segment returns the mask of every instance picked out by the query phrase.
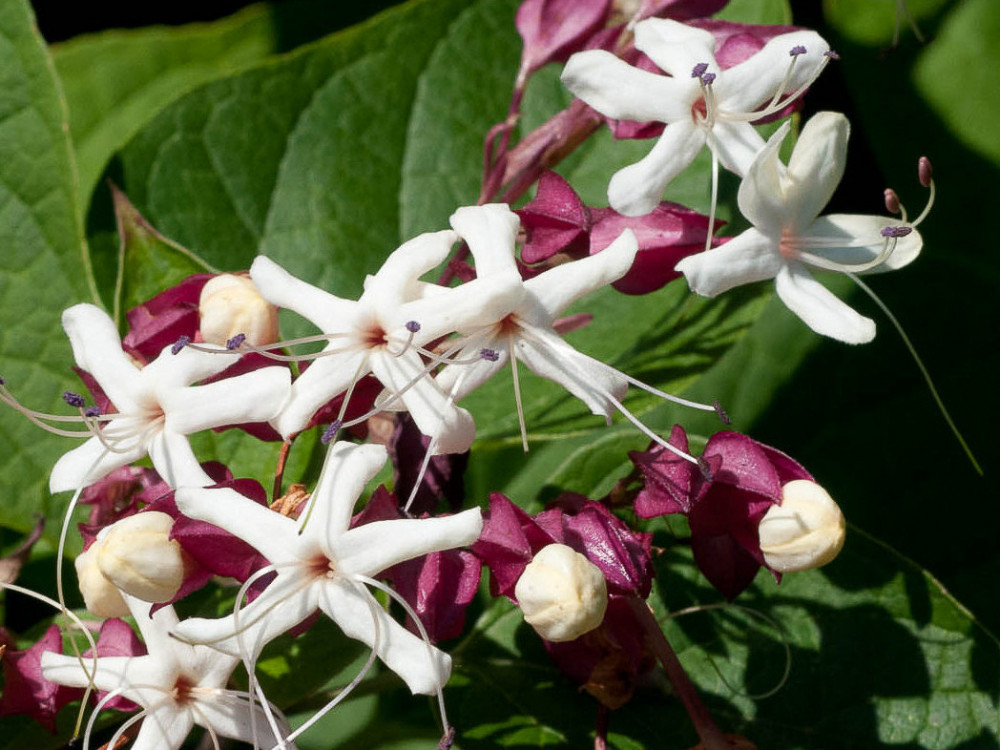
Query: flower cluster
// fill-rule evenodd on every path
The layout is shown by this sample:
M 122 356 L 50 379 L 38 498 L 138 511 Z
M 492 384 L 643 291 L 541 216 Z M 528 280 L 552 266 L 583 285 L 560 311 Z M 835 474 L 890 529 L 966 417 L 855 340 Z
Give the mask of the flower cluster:
M 127 334 L 97 305 L 75 304 L 62 314 L 78 372 L 93 398 L 64 394 L 75 414 L 48 415 L 28 408 L 0 383 L 0 400 L 59 436 L 84 438 L 52 467 L 48 489 L 92 508 L 75 568 L 86 607 L 106 622 L 92 651 L 63 655 L 55 632 L 4 662 L 8 687 L 0 711 L 29 713 L 49 724 L 67 702 L 98 691 L 84 743 L 103 708 L 137 711 L 112 736 L 134 735 L 136 748 L 180 748 L 193 726 L 260 746 L 287 747 L 362 680 L 377 659 L 414 693 L 439 697 L 445 746 L 451 741 L 442 693 L 452 670 L 451 656 L 435 644 L 460 635 L 484 565 L 490 572 L 490 592 L 516 603 L 558 666 L 609 709 L 621 706 L 660 662 L 708 748 L 718 735 L 649 609 L 657 552 L 647 520 L 670 514 L 686 517 L 694 563 L 725 598 L 734 599 L 764 566 L 776 577 L 832 561 L 844 542 L 844 520 L 836 504 L 808 472 L 789 456 L 737 432 L 719 431 L 695 456 L 680 425 L 667 437 L 646 425 L 625 403 L 629 385 L 729 420 L 719 405 L 695 403 L 663 392 L 578 349 L 563 335 L 589 320 L 569 307 L 608 286 L 629 294 L 647 294 L 683 276 L 693 292 L 711 298 L 741 284 L 773 278 L 780 299 L 816 332 L 853 344 L 871 341 L 876 327 L 817 282 L 808 268 L 854 275 L 902 268 L 922 250 L 917 219 L 872 216 L 820 215 L 844 172 L 849 125 L 843 114 L 822 111 L 806 122 L 786 165 L 778 154 L 792 127 L 786 118 L 766 140 L 757 125 L 788 117 L 835 54 L 815 31 L 741 26 L 706 19 L 724 0 L 643 1 L 628 20 L 617 17 L 609 1 L 525 0 L 516 19 L 525 47 L 508 118 L 487 134 L 483 193 L 477 205 L 457 207 L 446 228 L 409 239 L 388 255 L 353 298 L 333 295 L 261 255 L 242 273 L 195 276 L 129 311 Z M 461 477 L 476 436 L 475 416 L 460 402 L 506 369 L 525 451 L 530 447 L 521 394 L 521 367 L 560 386 L 608 425 L 618 415 L 651 439 L 649 450 L 629 454 L 636 468 L 610 496 L 595 499 L 565 494 L 533 517 L 505 495 L 465 498 Z M 364 669 L 339 695 L 294 732 L 255 680 L 256 663 L 275 638 L 307 629 L 323 615 L 371 651 Z M 607 189 L 609 207 L 588 206 L 551 166 L 603 123 L 621 137 L 658 138 L 646 158 L 615 173 Z M 233 428 L 278 445 L 273 492 L 212 462 L 201 463 L 189 435 Z M 564 61 L 562 81 L 578 100 L 514 146 L 510 145 L 526 81 L 544 64 Z M 709 217 L 662 199 L 666 187 L 705 147 L 712 153 L 712 205 Z M 221 576 L 239 581 L 230 615 L 180 618 L 173 605 Z M 738 207 L 751 227 L 733 237 L 716 237 L 718 166 L 739 176 Z M 310 430 L 321 435 L 320 470 L 283 490 L 285 461 Z M 317 330 L 314 335 L 281 341 L 278 309 L 300 316 Z M 368 488 L 391 459 L 396 491 Z M 249 675 L 249 690 L 229 688 L 231 673 L 242 661 Z M 8 696 L 13 685 L 32 685 L 19 703 Z M 133 617 L 145 645 L 118 617 Z M 511 208 L 537 182 L 534 199 Z M 450 513 L 435 513 L 446 496 Z

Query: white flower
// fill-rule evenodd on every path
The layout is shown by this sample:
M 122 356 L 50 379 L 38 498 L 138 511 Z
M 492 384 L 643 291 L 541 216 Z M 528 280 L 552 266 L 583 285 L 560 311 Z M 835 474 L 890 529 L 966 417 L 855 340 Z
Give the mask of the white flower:
M 655 209 L 667 184 L 691 162 L 707 142 L 724 167 L 742 176 L 764 142 L 750 122 L 780 110 L 777 99 L 789 94 L 795 96 L 819 74 L 826 62 L 829 45 L 813 31 L 799 31 L 777 36 L 749 59 L 723 71 L 714 58 L 715 40 L 710 32 L 665 19 L 650 18 L 635 26 L 635 46 L 669 76 L 661 76 L 629 65 L 608 51 L 593 50 L 576 53 L 566 64 L 561 80 L 575 95 L 601 113 L 613 119 L 667 123 L 666 129 L 646 158 L 615 173 L 607 193 L 612 208 L 625 215 L 643 215 Z
M 419 281 L 420 276 L 444 261 L 457 237 L 452 231 L 423 234 L 405 243 L 390 255 L 378 272 L 366 279 L 362 296 L 356 301 L 339 298 L 292 276 L 269 259 L 260 255 L 251 267 L 251 276 L 265 298 L 308 319 L 331 338 L 322 356 L 314 360 L 292 386 L 292 398 L 273 424 L 285 438 L 303 429 L 318 408 L 370 372 L 402 403 L 425 434 L 437 438 L 436 449 L 440 453 L 464 452 L 471 444 L 475 426 L 468 412 L 453 405 L 429 376 L 417 348 L 435 339 L 477 325 L 485 318 L 504 315 L 507 290 L 496 282 L 475 281 L 451 289 Z
M 840 508 L 823 487 L 809 480 L 793 480 L 782 487 L 781 503 L 771 506 L 759 524 L 760 547 L 767 565 L 774 571 L 791 572 L 819 567 L 828 563 L 838 555 L 845 541 L 846 523 Z
M 519 300 L 510 313 L 471 332 L 456 358 L 475 363 L 448 365 L 437 377 L 438 383 L 457 400 L 488 380 L 510 359 L 522 362 L 538 375 L 558 383 L 586 404 L 594 414 L 610 419 L 627 388 L 627 381 L 609 367 L 581 353 L 565 342 L 553 328 L 554 320 L 575 300 L 620 278 L 631 266 L 638 248 L 634 234 L 628 229 L 607 248 L 595 255 L 556 266 L 526 281 L 521 281 L 514 258 L 514 244 L 520 221 L 505 203 L 480 206 L 459 208 L 451 217 L 452 226 L 468 244 L 475 260 L 477 276 L 482 279 L 503 278 L 517 281 L 521 288 Z M 485 349 L 497 356 L 481 359 L 480 352 Z
M 278 575 L 254 601 L 234 615 L 216 620 L 188 619 L 175 628 L 177 635 L 191 642 L 204 643 L 253 662 L 266 643 L 311 616 L 318 608 L 334 620 L 346 634 L 367 644 L 416 693 L 433 694 L 449 680 L 451 658 L 406 630 L 383 610 L 364 586 L 366 581 L 394 564 L 436 551 L 470 544 L 478 538 L 483 523 L 478 508 L 441 518 L 385 520 L 349 529 L 353 505 L 367 483 L 384 466 L 387 451 L 379 445 L 356 445 L 342 442 L 332 445 L 308 508 L 297 521 L 261 506 L 228 489 L 189 489 L 176 492 L 177 505 L 185 515 L 220 526 L 258 549 L 273 565 Z
M 241 334 L 245 336 L 248 343 L 257 346 L 264 346 L 276 342 L 278 334 L 278 310 L 262 297 L 254 284 L 248 277 L 231 274 L 221 274 L 209 280 L 202 289 L 199 300 L 199 330 L 204 341 L 224 346 L 231 339 Z
M 193 726 L 202 726 L 218 737 L 228 737 L 247 742 L 257 741 L 270 746 L 277 742 L 260 706 L 255 706 L 252 715 L 246 695 L 224 688 L 238 660 L 206 646 L 188 645 L 168 635 L 179 621 L 172 607 L 164 607 L 150 618 L 148 603 L 126 596 L 126 601 L 143 637 L 148 653 L 143 656 L 110 656 L 98 658 L 93 672 L 94 660 L 49 652 L 42 654 L 41 665 L 43 678 L 57 684 L 82 688 L 91 683 L 101 691 L 120 691 L 120 695 L 146 709 L 142 725 L 130 750 L 160 750 L 180 748 Z
M 754 226 L 721 246 L 683 259 L 675 268 L 685 275 L 692 291 L 711 298 L 735 286 L 774 277 L 777 293 L 784 303 L 816 332 L 849 343 L 868 343 L 875 335 L 875 322 L 853 310 L 813 278 L 806 266 L 849 273 L 895 270 L 911 262 L 919 253 L 923 242 L 918 232 L 905 222 L 875 215 L 830 215 L 816 218 L 837 187 L 845 167 L 849 122 L 841 113 L 821 112 L 812 117 L 803 129 L 786 168 L 779 160 L 778 151 L 789 130 L 788 122 L 773 135 L 753 163 L 739 189 L 738 201 L 741 212 Z
M 175 522 L 171 515 L 156 511 L 147 511 L 128 516 L 103 529 L 89 550 L 96 550 L 98 569 L 112 584 L 125 593 L 147 602 L 156 603 L 168 602 L 174 598 L 184 582 L 185 574 L 191 562 L 178 541 L 168 538 Z
M 199 466 L 185 435 L 213 427 L 268 420 L 277 414 L 288 395 L 290 375 L 286 368 L 270 367 L 205 385 L 188 385 L 221 371 L 238 359 L 238 355 L 205 353 L 185 349 L 175 355 L 166 347 L 157 359 L 144 367 L 138 367 L 122 349 L 120 339 L 111 317 L 95 306 L 81 303 L 64 311 L 62 321 L 71 343 L 77 365 L 93 377 L 118 411 L 94 418 L 104 423 L 100 433 L 61 457 L 50 474 L 50 491 L 57 492 L 78 488 L 94 482 L 114 470 L 148 455 L 161 477 L 175 488 L 183 484 L 202 486 L 214 483 Z

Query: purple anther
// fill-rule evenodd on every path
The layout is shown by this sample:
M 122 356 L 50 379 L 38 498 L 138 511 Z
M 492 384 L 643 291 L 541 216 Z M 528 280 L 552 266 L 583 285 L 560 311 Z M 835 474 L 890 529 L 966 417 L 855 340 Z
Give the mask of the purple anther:
M 495 350 L 487 348 L 481 349 L 480 355 L 482 359 L 487 361 L 494 362 L 498 361 L 500 357 L 499 353 Z
M 242 333 L 239 333 L 226 341 L 226 350 L 233 351 L 238 349 L 242 346 L 246 339 L 246 335 Z
M 70 406 L 76 408 L 83 408 L 85 405 L 85 400 L 81 395 L 71 391 L 65 391 L 62 395 L 63 400 Z
M 920 182 L 923 187 L 929 188 L 932 182 L 933 171 L 931 163 L 927 157 L 920 157 L 918 164 L 918 173 Z
M 335 420 L 323 433 L 321 437 L 321 443 L 325 445 L 329 443 L 336 435 L 341 428 L 343 423 L 341 420 Z
M 452 748 L 455 739 L 456 731 L 454 727 L 449 727 L 447 732 L 440 740 L 437 747 L 437 750 L 449 750 Z
M 704 457 L 698 457 L 697 460 L 699 469 L 703 477 L 706 482 L 713 482 L 713 473 L 709 463 Z
M 840 54 L 833 50 L 827 50 L 824 54 L 826 57 L 832 60 L 840 60 Z
M 709 86 L 714 82 L 717 77 L 715 73 L 705 73 L 701 78 L 701 83 L 705 86 Z
M 715 411 L 720 420 L 726 425 L 731 425 L 732 423 L 731 419 L 718 400 L 714 400 L 713 404 Z
M 701 78 L 707 72 L 708 68 L 708 63 L 704 62 L 696 64 L 692 70 L 691 77 L 694 78 Z
M 896 239 L 907 236 L 913 231 L 911 227 L 905 226 L 887 226 L 881 230 L 881 234 L 883 237 Z
M 808 53 L 806 47 L 802 45 L 797 45 L 790 50 L 789 55 L 792 57 L 794 57 Z
M 99 407 L 95 405 L 86 408 L 84 412 L 84 416 L 90 418 L 97 417 L 101 415 L 101 411 Z
M 421 328 L 420 323 L 414 320 L 406 322 L 405 326 L 406 330 L 414 334 L 420 331 Z
M 894 190 L 890 188 L 886 188 L 884 192 L 884 197 L 886 209 L 891 213 L 896 214 L 901 213 L 901 206 L 897 195 Z
M 191 338 L 186 335 L 181 335 L 178 339 L 171 347 L 171 353 L 176 356 L 184 347 L 191 343 Z

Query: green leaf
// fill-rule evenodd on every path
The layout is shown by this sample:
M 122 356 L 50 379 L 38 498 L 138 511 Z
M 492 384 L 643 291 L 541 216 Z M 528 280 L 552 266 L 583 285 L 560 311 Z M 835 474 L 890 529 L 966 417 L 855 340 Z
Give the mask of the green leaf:
M 67 98 L 70 116 L 70 132 L 77 157 L 82 195 L 89 196 L 111 156 L 158 112 L 182 94 L 205 82 L 267 57 L 275 48 L 275 32 L 267 5 L 260 4 L 245 9 L 233 16 L 214 23 L 115 31 L 81 37 L 53 46 L 52 55 Z
M 60 324 L 60 311 L 68 303 L 89 297 L 89 269 L 84 256 L 85 244 L 79 218 L 74 169 L 66 128 L 66 113 L 52 65 L 27 4 L 19 0 L 1 0 L 0 7 L 0 158 L 0 370 L 11 392 L 24 404 L 39 410 L 65 409 L 59 394 L 74 382 L 70 368 L 72 361 Z M 5 405 L 0 411 L 0 493 L 4 497 L 0 524 L 22 531 L 30 529 L 38 512 L 58 519 L 64 498 L 50 499 L 47 490 L 48 469 L 69 445 L 43 433 Z M 51 523 L 47 535 L 55 534 Z
M 994 746 L 998 736 L 997 681 L 1000 659 L 998 644 L 926 571 L 854 529 L 841 556 L 825 570 L 787 575 L 780 587 L 764 572 L 734 606 L 725 606 L 695 570 L 689 552 L 675 546 L 656 560 L 657 580 L 651 601 L 668 637 L 723 730 L 744 735 L 761 747 L 792 750 L 881 748 L 888 745 L 935 750 Z M 509 603 L 498 600 L 480 622 L 484 626 L 454 653 L 458 666 L 449 697 L 463 748 L 544 746 L 581 747 L 592 745 L 597 703 L 568 682 L 547 659 L 538 638 Z M 648 686 L 639 689 L 630 703 L 610 716 L 610 746 L 617 748 L 691 747 L 698 740 L 676 697 Z M 749 696 L 777 690 L 774 696 L 756 699 Z M 792 660 L 785 682 L 786 650 Z

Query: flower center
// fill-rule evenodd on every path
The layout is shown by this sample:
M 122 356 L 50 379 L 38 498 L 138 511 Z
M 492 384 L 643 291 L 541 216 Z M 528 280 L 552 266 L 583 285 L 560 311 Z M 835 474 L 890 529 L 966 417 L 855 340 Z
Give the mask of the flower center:
M 700 125 L 706 121 L 708 113 L 707 104 L 703 96 L 697 99 L 692 106 L 691 111 L 693 121 L 696 125 Z
M 312 577 L 334 579 L 338 574 L 338 569 L 336 561 L 321 553 L 319 553 L 307 562 L 307 569 Z
M 193 691 L 197 686 L 197 682 L 186 675 L 180 674 L 176 680 L 171 694 L 176 704 L 181 705 L 187 704 L 193 700 Z
M 388 345 L 388 337 L 386 332 L 379 324 L 373 324 L 360 333 L 360 338 L 361 342 L 364 347 L 372 349 Z

